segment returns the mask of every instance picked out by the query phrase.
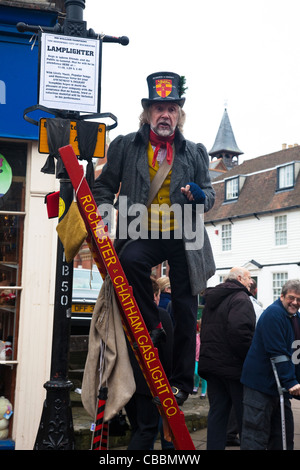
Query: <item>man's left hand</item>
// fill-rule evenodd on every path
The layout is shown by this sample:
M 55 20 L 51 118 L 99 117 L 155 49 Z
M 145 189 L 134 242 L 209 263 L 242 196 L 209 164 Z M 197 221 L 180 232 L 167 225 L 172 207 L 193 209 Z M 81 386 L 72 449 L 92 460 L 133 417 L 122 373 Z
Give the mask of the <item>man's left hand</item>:
M 189 201 L 201 204 L 203 204 L 205 200 L 205 194 L 201 188 L 195 183 L 188 183 L 186 186 L 181 188 L 181 192 L 186 196 Z

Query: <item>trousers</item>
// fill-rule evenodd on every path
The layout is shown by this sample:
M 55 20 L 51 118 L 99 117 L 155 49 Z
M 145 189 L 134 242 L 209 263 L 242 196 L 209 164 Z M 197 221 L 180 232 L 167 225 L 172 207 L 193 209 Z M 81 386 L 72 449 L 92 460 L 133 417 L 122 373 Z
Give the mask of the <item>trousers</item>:
M 159 422 L 159 413 L 156 406 L 152 401 L 152 397 L 151 396 L 135 393 L 125 407 L 126 411 L 131 427 L 131 437 L 127 450 L 149 450 L 153 447 L 153 442 L 157 435 Z
M 189 393 L 193 391 L 194 370 L 196 343 L 196 328 L 198 301 L 197 296 L 191 293 L 189 273 L 182 239 L 152 239 L 139 239 L 128 242 L 120 254 L 120 261 L 129 283 L 132 287 L 133 293 L 148 330 L 150 331 L 158 326 L 160 321 L 158 308 L 153 300 L 153 292 L 151 278 L 152 269 L 156 266 L 167 260 L 170 268 L 169 273 L 171 288 L 171 298 L 175 324 L 174 328 L 173 369 L 169 380 L 172 385 Z
M 280 402 L 279 396 L 271 396 L 244 386 L 244 401 L 243 424 L 243 429 L 241 443 L 241 450 L 283 450 L 282 439 Z M 286 436 L 287 450 L 293 450 L 294 444 L 294 422 L 290 399 L 285 395 L 284 403 Z
M 242 426 L 242 417 L 243 407 L 242 403 L 243 397 L 243 387 L 239 380 L 228 379 L 221 377 L 212 375 L 207 377 L 207 390 L 210 408 L 208 413 L 207 430 L 207 450 L 224 450 L 226 446 L 227 430 L 229 418 L 232 408 L 234 409 L 237 423 L 237 427 L 239 434 L 241 434 Z

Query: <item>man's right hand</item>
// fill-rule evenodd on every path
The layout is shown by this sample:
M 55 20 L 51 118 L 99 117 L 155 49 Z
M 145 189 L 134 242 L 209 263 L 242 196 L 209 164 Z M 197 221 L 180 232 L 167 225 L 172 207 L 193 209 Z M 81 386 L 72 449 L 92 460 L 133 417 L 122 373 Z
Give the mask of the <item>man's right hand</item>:
M 288 390 L 291 395 L 300 396 L 300 384 L 297 384 L 295 385 Z

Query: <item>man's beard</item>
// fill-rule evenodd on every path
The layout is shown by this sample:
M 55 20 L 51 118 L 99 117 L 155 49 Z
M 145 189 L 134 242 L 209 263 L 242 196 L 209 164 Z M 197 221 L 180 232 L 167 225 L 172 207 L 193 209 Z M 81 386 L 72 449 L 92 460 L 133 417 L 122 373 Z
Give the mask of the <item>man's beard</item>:
M 158 135 L 162 137 L 165 137 L 170 136 L 174 133 L 175 129 L 175 126 L 173 129 L 172 127 L 168 125 L 169 126 L 165 128 L 161 128 L 160 129 L 159 124 L 155 127 L 153 127 L 151 126 L 152 131 L 154 132 Z

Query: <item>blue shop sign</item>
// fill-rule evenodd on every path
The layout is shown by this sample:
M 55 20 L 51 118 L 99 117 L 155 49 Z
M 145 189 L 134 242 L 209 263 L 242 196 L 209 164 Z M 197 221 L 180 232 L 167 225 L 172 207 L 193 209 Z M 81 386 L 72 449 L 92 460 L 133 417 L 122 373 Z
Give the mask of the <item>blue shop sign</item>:
M 39 131 L 38 127 L 26 121 L 23 116 L 26 108 L 36 105 L 38 101 L 38 41 L 37 36 L 31 33 L 19 33 L 16 28 L 17 22 L 28 20 L 28 23 L 42 25 L 45 23 L 52 26 L 54 17 L 53 11 L 46 16 L 44 11 L 40 16 L 35 9 L 29 17 L 27 10 L 9 8 L 4 10 L 1 9 L 0 32 L 0 58 L 1 62 L 0 73 L 0 137 L 5 138 L 13 138 L 34 140 L 38 140 Z M 30 116 L 38 121 L 40 117 L 52 117 L 40 111 L 36 111 Z M 8 12 L 10 16 L 2 14 Z M 13 22 L 15 20 L 15 24 L 8 24 Z M 24 18 L 25 13 L 28 17 Z M 23 13 L 22 17 L 19 16 Z

